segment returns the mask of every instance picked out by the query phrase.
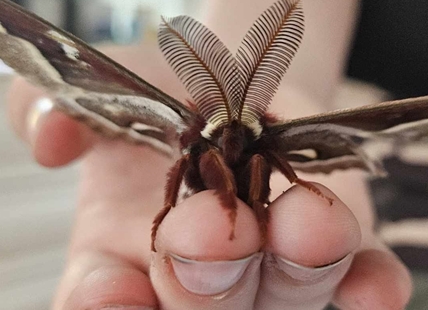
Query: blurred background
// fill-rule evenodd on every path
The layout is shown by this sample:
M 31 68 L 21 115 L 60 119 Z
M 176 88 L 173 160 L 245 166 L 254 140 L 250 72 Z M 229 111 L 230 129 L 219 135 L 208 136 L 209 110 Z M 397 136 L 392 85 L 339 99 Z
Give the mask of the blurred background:
M 78 164 L 53 171 L 38 167 L 33 161 L 26 146 L 19 142 L 8 127 L 5 108 L 5 94 L 11 78 L 11 71 L 0 63 L 0 299 L 0 309 L 17 310 L 36 310 L 48 308 L 65 262 L 67 242 L 70 234 L 76 195 Z M 355 105 L 380 101 L 386 98 L 403 98 L 428 94 L 428 4 L 426 0 L 403 1 L 399 0 L 377 1 L 362 1 L 358 30 L 355 36 L 347 71 L 348 77 L 339 90 L 335 100 L 335 107 L 349 107 Z M 428 309 L 428 149 L 426 145 L 417 145 L 385 157 L 385 166 L 391 176 L 387 179 L 368 179 L 379 217 L 378 230 L 385 241 L 389 244 L 411 269 L 415 280 L 415 294 L 408 309 Z M 18 0 L 14 1 L 90 43 L 112 42 L 118 44 L 131 44 L 154 39 L 160 19 L 160 15 L 173 16 L 184 14 L 198 18 L 201 0 L 96 0 L 92 1 L 74 0 Z

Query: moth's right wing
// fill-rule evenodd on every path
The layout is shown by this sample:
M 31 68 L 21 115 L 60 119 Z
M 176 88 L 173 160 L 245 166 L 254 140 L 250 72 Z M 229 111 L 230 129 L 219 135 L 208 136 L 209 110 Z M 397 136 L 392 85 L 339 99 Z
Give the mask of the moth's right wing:
M 418 141 L 428 141 L 428 96 L 420 97 L 386 102 L 357 108 L 334 111 L 318 115 L 267 125 L 265 134 L 272 137 L 270 144 L 275 145 L 275 149 L 285 157 L 295 169 L 307 172 L 319 172 L 328 173 L 337 169 L 360 168 L 366 169 L 376 173 L 383 173 L 380 162 L 368 156 L 366 147 L 372 142 L 383 140 L 393 145 Z
M 67 113 L 83 121 L 93 128 L 109 136 L 119 136 L 137 143 L 148 144 L 162 152 L 171 154 L 177 141 L 177 135 L 196 119 L 195 113 L 182 104 L 99 52 L 72 35 L 54 26 L 10 1 L 0 0 L 0 59 L 31 82 L 48 90 L 55 98 L 60 108 Z

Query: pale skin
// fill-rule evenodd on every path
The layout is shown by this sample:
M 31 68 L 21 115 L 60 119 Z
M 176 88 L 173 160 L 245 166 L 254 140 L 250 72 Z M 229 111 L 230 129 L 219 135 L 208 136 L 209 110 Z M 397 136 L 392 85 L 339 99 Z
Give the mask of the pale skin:
M 199 193 L 175 207 L 159 228 L 156 244 L 157 253 L 150 253 L 150 237 L 151 221 L 162 205 L 165 175 L 173 161 L 148 148 L 102 138 L 83 125 L 57 111 L 40 114 L 36 123 L 30 126 L 25 120 L 38 112 L 34 102 L 44 93 L 21 80 L 16 80 L 9 95 L 10 119 L 13 127 L 21 138 L 28 142 L 34 156 L 39 164 L 50 167 L 62 166 L 79 158 L 82 162 L 79 196 L 67 265 L 53 304 L 53 309 L 98 309 L 111 305 L 161 307 L 165 309 L 320 309 L 330 300 L 342 309 L 403 309 L 410 298 L 411 282 L 407 269 L 377 237 L 373 230 L 373 213 L 363 180 L 363 173 L 353 171 L 334 174 L 326 177 L 299 174 L 303 179 L 320 182 L 335 192 L 317 184 L 324 194 L 334 198 L 333 206 L 304 188 L 296 186 L 282 194 L 290 185 L 283 178 L 275 176 L 272 182 L 274 197 L 280 196 L 269 206 L 271 215 L 266 243 L 262 241 L 255 217 L 249 206 L 239 203 L 235 240 L 229 241 L 230 225 L 227 214 L 220 206 L 214 193 L 210 191 Z M 328 1 L 304 2 L 307 29 L 304 43 L 274 101 L 272 110 L 289 118 L 320 111 L 323 104 L 329 100 L 342 75 L 342 68 L 355 15 L 355 1 Z M 184 279 L 191 270 L 171 268 L 171 253 L 195 261 L 233 261 L 253 255 L 242 276 L 224 292 L 215 295 L 191 293 Z M 233 50 L 251 23 L 269 4 L 265 1 L 245 0 L 245 11 L 236 9 L 244 0 L 218 0 L 209 3 L 205 23 Z M 187 95 L 154 46 L 107 49 L 108 54 L 150 82 L 178 99 L 186 99 Z M 293 267 L 289 264 L 271 264 L 282 258 L 302 267 Z M 336 263 L 321 276 L 319 266 Z M 210 272 L 213 283 L 224 275 Z

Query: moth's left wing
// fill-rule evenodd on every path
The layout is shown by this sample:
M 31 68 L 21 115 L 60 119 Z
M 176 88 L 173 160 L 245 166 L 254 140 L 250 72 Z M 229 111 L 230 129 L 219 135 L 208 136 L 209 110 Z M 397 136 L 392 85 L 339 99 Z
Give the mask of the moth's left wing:
M 289 160 L 290 164 L 298 170 L 309 172 L 321 172 L 328 173 L 336 169 L 344 169 L 356 167 L 366 169 L 375 172 L 383 172 L 380 164 L 368 156 L 364 149 L 364 145 L 377 139 L 387 139 L 394 143 L 423 140 L 428 139 L 428 96 L 392 101 L 351 109 L 340 110 L 314 116 L 297 119 L 280 123 L 266 125 L 265 135 L 272 137 L 269 143 L 273 143 L 280 154 Z
M 65 32 L 9 1 L 0 0 L 0 59 L 33 83 L 47 89 L 55 98 L 60 108 L 69 114 L 85 122 L 90 126 L 109 136 L 121 136 L 134 142 L 148 144 L 161 151 L 170 154 L 177 139 L 177 134 L 185 129 L 187 124 L 191 123 L 195 117 L 194 113 L 182 104 L 145 81 L 72 35 Z

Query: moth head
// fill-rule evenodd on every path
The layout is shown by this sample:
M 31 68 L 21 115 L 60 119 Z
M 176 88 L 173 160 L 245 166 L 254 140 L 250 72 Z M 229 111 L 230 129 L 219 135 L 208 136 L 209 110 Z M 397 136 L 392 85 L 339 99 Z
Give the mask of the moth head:
M 226 162 L 231 165 L 235 164 L 240 158 L 246 149 L 250 149 L 256 139 L 256 137 L 251 129 L 241 124 L 237 121 L 233 121 L 229 124 L 225 124 L 218 127 L 213 130 L 209 136 L 205 136 L 204 138 L 210 141 L 211 144 L 221 152 Z

